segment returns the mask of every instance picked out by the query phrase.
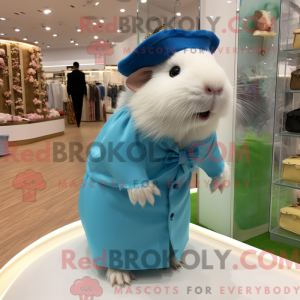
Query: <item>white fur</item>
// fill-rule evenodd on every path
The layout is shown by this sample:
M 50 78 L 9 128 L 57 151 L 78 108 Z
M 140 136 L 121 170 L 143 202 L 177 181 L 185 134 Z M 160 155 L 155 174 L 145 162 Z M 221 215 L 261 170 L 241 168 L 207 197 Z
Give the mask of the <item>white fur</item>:
M 266 11 L 262 10 L 261 11 L 262 15 L 263 14 L 262 18 L 266 18 L 265 19 L 267 23 L 267 24 L 271 25 L 272 21 L 271 23 L 271 12 Z
M 118 107 L 122 107 L 126 105 L 131 109 L 136 128 L 142 132 L 146 136 L 150 136 L 156 140 L 162 137 L 168 137 L 173 139 L 178 145 L 180 149 L 185 148 L 191 141 L 204 139 L 216 131 L 218 124 L 220 118 L 226 115 L 232 101 L 233 96 L 232 87 L 223 69 L 217 64 L 213 55 L 206 51 L 187 49 L 188 50 L 178 52 L 169 59 L 161 64 L 152 67 L 153 71 L 152 78 L 137 92 L 133 92 L 128 89 L 120 96 Z M 204 90 L 206 85 L 216 88 L 223 87 L 223 93 L 217 96 L 211 95 L 207 95 Z M 205 121 L 201 121 L 195 113 L 204 112 L 213 108 L 210 118 Z M 177 76 L 173 78 L 169 76 L 169 71 L 174 66 L 179 66 L 182 72 Z
M 130 283 L 131 279 L 132 279 L 136 280 L 135 276 L 129 271 L 125 270 L 121 270 L 109 268 L 107 270 L 106 277 L 107 279 L 111 284 L 113 287 L 115 283 L 123 287 L 127 284 L 130 286 L 132 284 Z
M 151 181 L 145 186 L 132 189 L 128 189 L 129 198 L 133 205 L 137 205 L 136 204 L 138 201 L 143 208 L 145 206 L 147 199 L 152 206 L 153 206 L 155 201 L 153 194 L 154 194 L 160 197 L 162 195 L 161 194 L 158 188 Z
M 224 187 L 224 182 L 230 180 L 230 168 L 225 162 L 225 167 L 223 173 L 220 175 L 216 177 L 213 177 L 211 181 L 210 186 L 211 193 L 214 193 L 218 188 L 222 194 L 223 193 Z

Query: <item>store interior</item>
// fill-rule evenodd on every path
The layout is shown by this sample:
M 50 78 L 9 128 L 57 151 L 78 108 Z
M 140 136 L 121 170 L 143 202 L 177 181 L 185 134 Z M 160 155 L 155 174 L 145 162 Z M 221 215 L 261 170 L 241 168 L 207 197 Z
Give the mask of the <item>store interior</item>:
M 196 248 L 205 243 L 219 247 L 225 242 L 235 249 L 259 249 L 299 263 L 300 239 L 300 79 L 300 0 L 183 0 L 128 0 L 24 1 L 16 0 L 5 3 L 0 12 L 0 172 L 1 176 L 0 193 L 0 277 L 5 283 L 0 290 L 0 299 L 13 300 L 20 296 L 16 291 L 27 284 L 25 279 L 38 268 L 36 257 L 52 271 L 43 280 L 53 280 L 58 258 L 53 258 L 53 266 L 48 260 L 57 255 L 59 247 L 78 247 L 80 254 L 88 249 L 79 216 L 78 202 L 90 149 L 104 126 L 116 114 L 120 95 L 127 89 L 125 76 L 118 70 L 118 64 L 131 53 L 159 26 L 166 24 L 166 29 L 179 28 L 185 30 L 211 30 L 220 38 L 220 44 L 214 55 L 217 62 L 225 71 L 233 90 L 232 106 L 225 117 L 221 119 L 217 130 L 218 142 L 224 160 L 230 168 L 230 178 L 222 193 L 211 193 L 207 183 L 212 179 L 198 166 L 193 172 L 190 186 L 191 212 L 190 229 L 193 239 L 189 247 Z M 83 100 L 80 128 L 68 92 L 68 82 L 75 61 L 85 76 L 87 95 Z M 163 275 L 154 272 L 151 276 L 153 280 Z M 163 116 L 164 112 L 157 106 L 157 114 Z M 26 186 L 31 176 L 33 185 Z M 258 31 L 262 23 L 267 29 Z M 57 280 L 65 275 L 60 271 Z M 23 175 L 24 181 L 17 183 Z M 88 273 L 95 277 L 99 273 Z

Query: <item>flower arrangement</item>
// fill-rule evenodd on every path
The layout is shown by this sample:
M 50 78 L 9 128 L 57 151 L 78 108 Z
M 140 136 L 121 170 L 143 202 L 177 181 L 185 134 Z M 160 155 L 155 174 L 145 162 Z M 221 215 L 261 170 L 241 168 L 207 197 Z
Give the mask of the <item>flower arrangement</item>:
M 4 91 L 4 95 L 6 98 L 10 98 L 11 94 L 11 92 L 10 91 L 6 91 L 5 93 Z
M 20 83 L 20 78 L 18 77 L 13 77 L 13 82 L 18 83 Z
M 20 69 L 20 65 L 19 48 L 17 45 L 13 44 L 11 45 L 12 65 L 13 73 L 12 75 L 14 84 L 13 87 L 14 92 L 17 94 L 17 100 L 15 100 L 15 109 L 18 114 L 22 116 L 23 115 L 24 107 L 22 97 L 22 92 L 23 94 L 22 88 L 20 84 L 21 82 L 21 75 L 19 71 Z
M 22 87 L 17 85 L 13 85 L 13 89 L 18 93 L 22 94 Z
M 0 55 L 1 57 L 5 57 L 6 55 L 5 50 L 4 49 L 0 49 Z
M 12 120 L 12 115 L 8 114 L 0 113 L 0 123 L 4 123 L 11 122 Z
M 27 73 L 30 75 L 35 75 L 36 73 L 37 72 L 33 69 L 32 68 L 28 69 Z
M 4 59 L 1 57 L 0 60 L 0 69 L 4 69 L 6 66 Z
M 15 47 L 14 46 L 11 50 L 12 54 L 18 54 L 19 52 L 19 48 Z
M 33 86 L 37 88 L 38 86 L 39 88 L 39 84 L 38 80 L 34 79 Z
M 42 101 L 36 98 L 33 100 L 33 103 L 36 105 L 38 105 L 42 104 Z
M 5 104 L 4 104 L 6 109 L 9 109 L 11 107 L 12 101 L 13 100 L 7 99 L 9 100 L 5 100 Z
M 44 119 L 44 116 L 43 115 L 39 115 L 39 114 L 34 113 L 32 114 L 28 114 L 27 113 L 26 118 L 33 121 L 41 119 Z
M 3 79 L 0 78 L 0 87 L 4 87 L 4 84 Z

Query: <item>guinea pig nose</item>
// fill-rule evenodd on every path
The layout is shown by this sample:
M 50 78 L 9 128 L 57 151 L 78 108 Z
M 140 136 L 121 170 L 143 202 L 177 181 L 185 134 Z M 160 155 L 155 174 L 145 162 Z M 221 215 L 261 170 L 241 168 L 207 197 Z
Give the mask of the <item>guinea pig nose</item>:
M 205 88 L 205 92 L 210 95 L 220 95 L 222 93 L 223 89 L 224 88 L 214 88 L 210 86 L 206 86 Z

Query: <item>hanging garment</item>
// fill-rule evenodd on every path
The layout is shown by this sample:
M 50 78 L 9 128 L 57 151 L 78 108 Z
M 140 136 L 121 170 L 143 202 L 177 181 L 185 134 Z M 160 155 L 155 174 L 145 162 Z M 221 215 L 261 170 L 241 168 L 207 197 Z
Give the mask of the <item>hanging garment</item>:
M 80 120 L 85 121 L 89 121 L 89 107 L 90 91 L 89 86 L 90 85 L 86 84 L 87 90 L 87 101 L 84 96 L 83 98 L 83 102 L 82 113 L 82 119 Z
M 64 84 L 61 85 L 62 89 L 62 96 L 63 102 L 68 102 L 68 99 L 67 86 Z
M 48 97 L 49 109 L 51 109 L 55 108 L 54 105 L 54 100 L 53 95 L 52 84 L 50 83 L 46 85 L 46 89 Z
M 104 86 L 100 84 L 99 86 L 98 84 L 98 87 L 100 91 L 100 96 L 101 100 L 104 100 L 105 94 L 105 90 Z
M 54 108 L 59 111 L 62 111 L 63 109 L 63 96 L 62 87 L 60 82 L 56 82 L 52 84 L 53 93 L 54 101 Z

